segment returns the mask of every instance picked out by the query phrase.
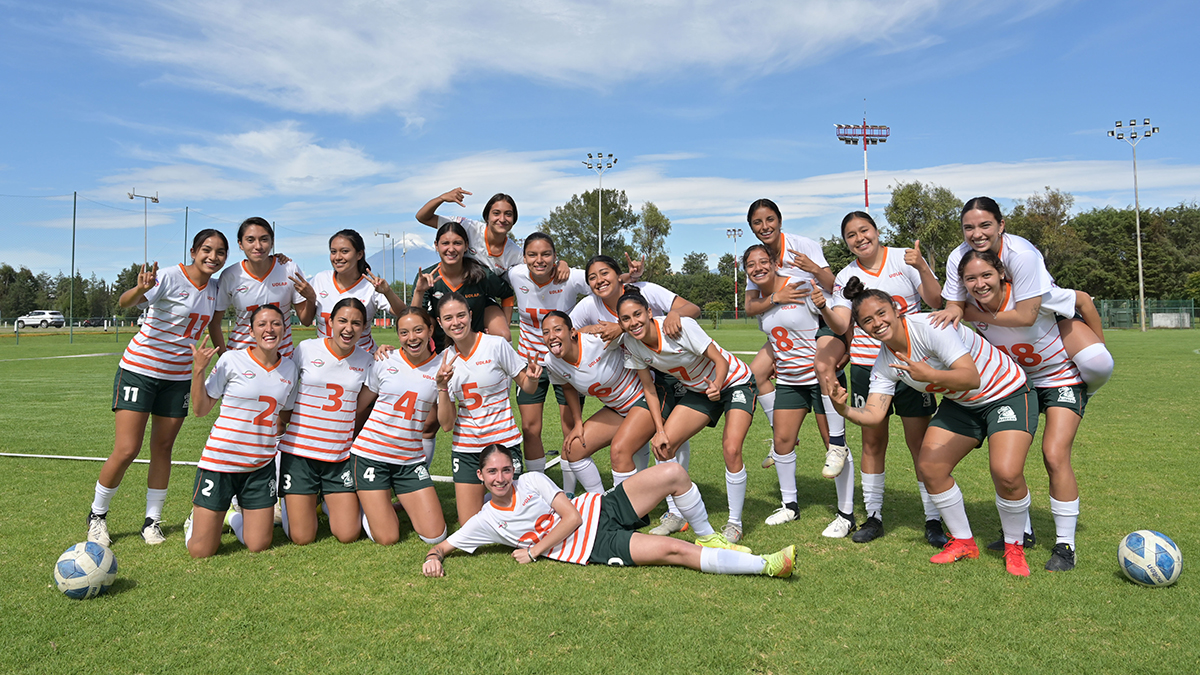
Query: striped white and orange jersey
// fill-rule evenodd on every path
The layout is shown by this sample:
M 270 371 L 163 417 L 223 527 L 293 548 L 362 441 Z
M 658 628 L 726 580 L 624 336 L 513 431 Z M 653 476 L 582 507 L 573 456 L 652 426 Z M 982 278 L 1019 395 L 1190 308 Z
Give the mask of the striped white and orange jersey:
M 533 357 L 543 361 L 547 349 L 543 341 L 541 322 L 551 311 L 558 310 L 569 314 L 574 307 L 579 296 L 591 294 L 583 270 L 571 269 L 568 279 L 560 284 L 552 280 L 543 285 L 536 283 L 532 278 L 527 266 L 523 263 L 510 269 L 508 279 L 513 288 L 519 321 L 519 338 L 517 350 L 518 355 L 527 360 Z
M 365 326 L 359 341 L 359 346 L 373 353 L 376 345 L 371 333 L 373 319 L 379 309 L 390 309 L 390 305 L 386 297 L 375 289 L 365 276 L 360 277 L 359 282 L 348 288 L 341 287 L 333 270 L 325 270 L 316 274 L 310 282 L 316 294 L 317 309 L 316 316 L 317 336 L 324 338 L 330 337 L 328 325 L 330 315 L 337 302 L 346 297 L 354 297 L 361 301 L 366 309 Z
M 582 298 L 570 313 L 573 325 L 577 328 L 598 324 L 602 321 L 614 323 L 618 321 L 617 315 L 605 305 L 603 300 L 593 294 Z M 650 282 L 636 282 L 625 286 L 634 286 L 638 288 L 650 307 L 652 316 L 664 316 L 670 312 L 677 295 L 671 291 L 657 284 Z
M 425 460 L 422 445 L 422 433 L 434 410 L 437 400 L 436 375 L 444 357 L 431 354 L 425 362 L 412 364 L 400 349 L 392 352 L 387 359 L 375 363 L 368 374 L 366 386 L 378 395 L 370 416 L 351 447 L 351 454 L 386 463 L 404 465 L 423 464 Z
M 980 375 L 980 387 L 964 392 L 953 391 L 915 380 L 905 371 L 890 366 L 903 363 L 889 347 L 881 349 L 872 369 L 870 380 L 870 393 L 894 395 L 896 383 L 903 382 L 919 392 L 938 393 L 968 408 L 978 408 L 1010 396 L 1022 390 L 1027 382 L 1024 371 L 1001 351 L 963 324 L 958 327 L 935 328 L 929 322 L 929 314 L 915 314 L 901 319 L 903 329 L 907 331 L 909 350 L 904 356 L 910 361 L 923 361 L 937 370 L 948 370 L 955 361 L 965 355 L 970 354 Z
M 1031 388 L 1053 388 L 1083 384 L 1081 374 L 1065 350 L 1057 323 L 1058 318 L 1052 310 L 1043 305 L 1034 324 L 1027 327 L 1004 327 L 980 322 L 974 323 L 980 335 L 1012 358 L 1026 372 Z M 1069 302 L 1074 306 L 1075 292 L 1069 289 L 1053 288 L 1051 292 L 1057 305 Z M 1005 296 L 1000 311 L 1011 310 L 1016 307 L 1011 284 L 1005 283 Z M 987 312 L 973 299 L 980 311 Z
M 797 254 L 804 254 L 821 268 L 829 267 L 820 244 L 814 240 L 800 235 L 790 235 L 780 232 L 779 246 L 782 252 L 782 259 L 779 263 L 777 274 L 798 279 L 802 286 L 806 286 L 811 282 L 816 283 L 816 277 L 810 273 L 795 265 L 793 256 Z M 747 277 L 745 291 L 759 290 L 757 285 Z M 810 304 L 809 308 L 816 316 L 820 316 L 820 311 Z
M 1003 262 L 1013 286 L 1013 294 L 1016 302 L 1041 296 L 1042 305 L 1059 314 L 1069 317 L 1074 314 L 1074 295 L 1068 304 L 1063 304 L 1061 296 L 1051 295 L 1051 290 L 1055 287 L 1053 278 L 1047 270 L 1042 252 L 1029 241 L 1018 235 L 1002 234 L 999 256 Z M 943 288 L 942 297 L 948 300 L 967 301 L 969 297 L 959 275 L 958 269 L 961 259 L 971 248 L 964 242 L 948 255 L 946 267 L 946 279 Z
M 844 297 L 843 289 L 852 277 L 858 277 L 866 288 L 880 290 L 892 297 L 903 316 L 920 312 L 921 300 L 919 292 L 921 280 L 919 271 L 904 262 L 904 248 L 884 247 L 883 252 L 883 263 L 879 272 L 875 273 L 865 269 L 855 260 L 842 269 L 836 276 L 831 302 L 833 306 L 851 308 L 851 302 Z M 853 335 L 850 347 L 850 363 L 869 368 L 874 364 L 881 343 L 870 337 L 857 324 L 853 323 Z
M 659 339 L 659 349 L 655 350 L 627 334 L 622 335 L 622 343 L 626 351 L 626 367 L 636 370 L 643 370 L 649 368 L 674 375 L 686 389 L 702 393 L 708 390 L 706 382 L 714 376 L 717 365 L 705 355 L 708 345 L 715 343 L 692 318 L 681 317 L 682 332 L 678 339 L 669 337 L 662 329 L 663 317 L 654 317 L 647 330 L 657 331 Z M 719 354 L 729 363 L 728 373 L 720 389 L 748 382 L 752 376 L 748 365 L 716 344 Z
M 358 396 L 374 363 L 371 353 L 355 347 L 349 355 L 340 358 L 331 350 L 327 339 L 318 338 L 302 341 L 296 348 L 291 357 L 298 367 L 298 383 L 284 408 L 293 412 L 279 445 L 279 450 L 294 455 L 327 462 L 340 462 L 348 457 L 354 430 Z
M 514 548 L 530 548 L 540 541 L 562 518 L 551 506 L 556 495 L 563 491 L 541 472 L 530 472 L 522 475 L 513 482 L 513 502 L 509 508 L 498 508 L 493 500 L 487 503 L 457 531 L 450 535 L 447 540 L 454 547 L 471 554 L 480 546 L 501 544 Z M 543 554 L 550 559 L 584 565 L 588 563 L 596 537 L 603 494 L 588 493 L 571 500 L 582 516 L 581 525 L 562 542 Z
M 122 369 L 162 380 L 185 381 L 192 379 L 192 347 L 203 334 L 212 317 L 218 294 L 218 281 L 211 278 L 204 287 L 196 287 L 185 273 L 183 265 L 159 270 L 155 287 L 146 292 L 144 301 L 137 306 L 147 311 L 146 319 L 123 353 L 120 365 Z
M 264 366 L 250 350 L 229 350 L 222 355 L 205 382 L 205 388 L 210 398 L 221 398 L 220 413 L 212 428 L 198 465 L 200 469 L 226 473 L 251 472 L 273 461 L 276 450 L 276 431 L 279 413 L 289 397 L 297 379 L 297 366 L 290 358 L 281 358 L 271 367 Z
M 619 339 L 606 346 L 603 339 L 594 335 L 577 333 L 578 361 L 573 363 L 548 352 L 543 365 L 548 373 L 552 384 L 569 385 L 579 393 L 594 396 L 605 405 L 623 416 L 645 395 L 637 372 L 626 368 L 624 352 L 621 348 Z
M 227 312 L 232 307 L 235 311 L 235 325 L 226 339 L 229 349 L 245 349 L 255 344 L 251 331 L 249 320 L 254 309 L 265 304 L 275 304 L 284 314 L 284 330 L 279 349 L 281 356 L 290 356 L 293 349 L 291 330 L 292 305 L 304 301 L 303 296 L 298 293 L 289 277 L 303 274 L 293 262 L 282 264 L 272 258 L 272 267 L 263 278 L 257 278 L 249 272 L 245 261 L 228 268 L 221 273 L 216 310 Z
M 451 447 L 456 451 L 466 453 L 480 453 L 486 446 L 496 443 L 506 447 L 514 447 L 520 444 L 523 435 L 514 420 L 509 394 L 512 379 L 526 367 L 508 341 L 500 337 L 477 333 L 475 343 L 468 353 L 460 355 L 453 344 L 442 353 L 448 357 L 457 354 L 458 358 L 453 363 L 454 371 L 448 386 L 450 395 L 457 403 L 457 414 Z
M 774 305 L 758 316 L 759 328 L 767 334 L 775 363 L 776 383 L 797 386 L 816 385 L 818 381 L 814 367 L 816 348 L 816 335 L 819 325 L 809 308 L 806 299 L 798 303 Z M 790 283 L 798 282 L 786 277 L 780 277 Z
M 499 251 L 494 250 L 486 243 L 486 223 L 461 216 L 447 217 L 438 215 L 438 228 L 450 221 L 459 223 L 468 234 L 467 248 L 467 254 L 490 269 L 499 277 L 506 279 L 510 269 L 524 262 L 523 246 L 512 239 L 506 239 L 503 249 Z

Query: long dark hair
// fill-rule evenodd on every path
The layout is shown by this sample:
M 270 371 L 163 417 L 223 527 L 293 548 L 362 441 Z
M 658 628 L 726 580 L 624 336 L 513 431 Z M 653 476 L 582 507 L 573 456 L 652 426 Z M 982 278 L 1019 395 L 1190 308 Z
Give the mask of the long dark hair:
M 1008 277 L 1006 268 L 1000 258 L 998 254 L 991 250 L 978 251 L 974 249 L 970 249 L 961 259 L 958 265 L 958 272 L 960 280 L 963 277 L 966 266 L 972 260 L 978 259 L 992 266 L 997 272 L 1003 280 L 1007 281 Z
M 365 326 L 368 319 L 365 307 L 359 299 L 354 297 L 344 297 L 334 305 L 329 315 L 331 323 L 333 319 L 341 308 L 350 307 L 358 311 L 362 317 Z
M 192 245 L 190 250 L 193 252 L 200 248 L 209 237 L 216 236 L 221 239 L 228 252 L 229 246 L 228 241 L 226 237 L 223 233 L 216 229 L 208 228 L 200 231 L 194 236 Z
M 334 234 L 329 241 L 330 248 L 332 247 L 333 241 L 339 237 L 347 239 L 354 250 L 358 253 L 363 253 L 364 257 L 358 260 L 357 266 L 360 277 L 372 268 L 367 262 L 365 255 L 365 243 L 361 235 L 356 231 L 352 229 L 343 229 Z
M 748 224 L 752 221 L 754 212 L 764 207 L 769 209 L 774 212 L 781 223 L 783 219 L 779 207 L 771 200 L 766 198 L 762 198 L 752 202 L 748 210 L 747 217 Z
M 472 285 L 480 283 L 486 276 L 486 268 L 478 261 L 464 252 L 462 260 L 464 285 Z M 445 234 L 450 233 L 462 238 L 469 252 L 470 240 L 465 229 L 458 222 L 448 221 L 438 228 L 435 235 L 435 245 Z
M 761 250 L 767 255 L 769 259 L 774 260 L 769 249 L 767 248 L 765 244 L 757 243 L 748 247 L 744 252 L 741 261 L 742 269 L 745 271 L 749 255 L 756 250 Z
M 845 229 L 850 222 L 856 219 L 861 219 L 867 221 L 872 227 L 878 231 L 878 227 L 875 221 L 868 213 L 861 211 L 852 211 L 845 216 L 841 222 L 841 235 L 844 241 L 845 237 Z
M 259 217 L 251 217 L 244 220 L 239 226 L 237 238 L 240 243 L 243 239 L 245 231 L 251 226 L 258 226 L 264 228 L 267 232 L 274 243 L 275 235 L 273 228 L 269 222 L 263 218 Z
M 989 197 L 983 196 L 970 199 L 963 206 L 960 216 L 960 220 L 968 212 L 972 210 L 982 210 L 987 212 L 995 218 L 997 225 L 999 225 L 1003 219 L 1000 207 L 996 201 Z
M 483 221 L 487 223 L 487 217 L 493 205 L 498 202 L 503 201 L 507 202 L 512 206 L 513 214 L 513 223 L 516 224 L 518 217 L 518 210 L 514 199 L 509 195 L 502 193 L 495 193 L 486 203 L 482 212 Z
M 453 291 L 442 296 L 437 302 L 435 312 L 440 321 L 441 308 L 449 302 L 457 302 L 462 303 L 470 312 L 470 306 L 466 298 L 460 292 Z

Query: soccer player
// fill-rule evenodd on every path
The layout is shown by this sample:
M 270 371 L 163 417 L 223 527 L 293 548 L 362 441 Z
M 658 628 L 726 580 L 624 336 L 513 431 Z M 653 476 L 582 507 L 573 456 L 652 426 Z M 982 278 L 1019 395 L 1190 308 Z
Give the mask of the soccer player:
M 902 315 L 892 297 L 878 289 L 866 289 L 857 277 L 852 277 L 843 288 L 844 297 L 851 302 L 851 313 L 860 328 L 882 344 L 871 374 L 870 392 L 863 406 L 848 408 L 846 391 L 831 378 L 826 384 L 834 404 L 847 419 L 863 427 L 883 423 L 900 381 L 919 391 L 944 395 L 924 438 L 916 472 L 922 478 L 951 535 L 942 552 L 932 556 L 931 563 L 948 563 L 979 556 L 960 490 L 950 472 L 974 448 L 988 440 L 990 465 L 1005 543 L 1006 570 L 1012 575 L 1029 576 L 1021 535 L 1028 516 L 1030 497 L 1022 469 L 1037 426 L 1038 400 L 1029 387 L 1024 372 L 1009 357 L 965 326 L 936 328 L 929 314 Z
M 745 309 L 747 316 L 756 316 L 778 303 L 795 303 L 807 297 L 813 282 L 829 297 L 833 287 L 834 277 L 818 242 L 799 235 L 785 235 L 782 231 L 782 214 L 773 200 L 763 198 L 752 203 L 748 210 L 747 218 L 750 229 L 771 254 L 782 275 L 798 278 L 802 283 L 788 286 L 773 294 L 763 294 L 751 279 L 746 283 Z M 828 446 L 822 474 L 827 477 L 839 476 L 849 453 L 845 440 L 844 422 L 824 396 L 822 403 L 825 413 L 817 412 L 818 427 Z M 769 344 L 764 344 L 751 362 L 763 411 L 771 419 L 775 405 L 775 390 L 770 378 L 774 370 Z M 818 351 L 830 351 L 830 343 L 843 339 L 826 325 L 822 315 L 809 305 L 820 325 L 817 335 Z M 771 467 L 771 459 L 769 455 L 763 462 L 763 468 Z
M 571 317 L 555 309 L 541 321 L 544 339 L 549 351 L 542 364 L 556 387 L 563 387 L 566 392 L 565 400 L 563 457 L 588 492 L 604 492 L 602 480 L 591 455 L 612 444 L 611 461 L 614 485 L 618 485 L 635 473 L 634 454 L 651 440 L 656 430 L 644 392 L 645 383 L 655 386 L 646 372 L 642 381 L 638 373 L 627 368 L 619 340 L 606 344 L 602 338 L 574 330 Z M 575 392 L 585 392 L 599 399 L 605 405 L 585 422 L 582 415 L 581 397 Z M 659 391 L 658 398 L 665 401 L 664 392 Z
M 820 326 L 808 304 L 812 304 L 827 321 L 833 321 L 833 310 L 813 281 L 808 281 L 812 294 L 800 301 L 774 305 L 758 315 L 760 329 L 768 335 L 768 343 L 775 366 L 775 407 L 769 418 L 774 434 L 771 456 L 780 484 L 782 507 L 766 518 L 766 525 L 780 525 L 799 518 L 795 447 L 797 436 L 808 411 L 821 412 L 823 407 L 814 361 L 816 354 L 816 335 Z M 768 249 L 763 244 L 755 244 L 745 251 L 742 262 L 748 278 L 764 293 L 776 294 L 786 286 L 804 283 L 794 277 L 780 275 Z M 836 517 L 821 534 L 826 537 L 843 538 L 856 528 L 853 514 L 854 492 L 853 457 L 848 456 L 835 480 L 838 504 Z
M 213 344 L 221 354 L 227 349 L 245 349 L 255 344 L 251 331 L 249 317 L 257 307 L 273 303 L 284 316 L 284 331 L 280 338 L 279 353 L 285 357 L 290 356 L 293 348 L 290 317 L 293 307 L 303 325 L 311 325 L 316 309 L 316 295 L 300 270 L 293 262 L 280 262 L 271 252 L 274 242 L 273 228 L 264 218 L 252 217 L 243 221 L 238 230 L 238 243 L 247 258 L 238 265 L 228 268 L 220 275 L 218 303 L 208 330 Z M 225 314 L 232 307 L 236 317 L 233 329 L 226 341 L 222 324 Z
M 298 369 L 298 383 L 284 407 L 281 423 L 285 430 L 278 447 L 281 453 L 279 492 L 283 497 L 282 525 L 285 533 L 298 546 L 315 541 L 317 530 L 316 506 L 322 496 L 327 507 L 331 532 L 341 542 L 350 543 L 360 535 L 360 511 L 352 468 L 349 459 L 360 395 L 373 361 L 372 354 L 358 346 L 367 321 L 366 309 L 356 297 L 345 297 L 332 307 L 326 324 L 330 337 L 306 340 L 298 345 L 291 357 Z
M 958 265 L 967 250 L 991 250 L 1004 262 L 1013 290 L 1014 308 L 997 313 L 990 325 L 1013 327 L 1030 327 L 1036 322 L 1043 305 L 1060 316 L 1059 329 L 1065 348 L 1087 385 L 1089 395 L 1095 392 L 1111 377 L 1114 363 L 1099 334 L 1075 313 L 1075 301 L 1066 295 L 1052 296 L 1053 280 L 1046 268 L 1043 256 L 1033 244 L 1022 238 L 1005 232 L 1005 224 L 998 204 L 989 197 L 976 197 L 965 203 L 961 214 L 964 242 L 949 254 L 946 265 L 946 281 L 942 295 L 947 301 L 945 309 L 933 314 L 934 325 L 957 324 L 962 319 L 967 295 L 959 276 Z
M 480 452 L 489 445 L 499 444 L 511 452 L 520 474 L 520 432 L 515 423 L 509 398 L 509 386 L 514 382 L 528 393 L 535 391 L 543 369 L 537 361 L 522 363 L 507 339 L 477 332 L 472 327 L 472 315 L 467 299 L 457 292 L 451 292 L 440 299 L 438 305 L 438 321 L 452 344 L 444 351 L 438 378 L 446 377 L 447 386 L 439 388 L 438 417 L 441 428 L 453 428 L 452 463 L 459 525 L 466 523 L 483 505 L 485 490 L 477 475 Z
M 705 333 L 693 319 L 683 318 L 679 338 L 671 338 L 665 330 L 665 318 L 652 316 L 649 303 L 634 287 L 622 296 L 618 304 L 619 322 L 625 333 L 623 344 L 627 352 L 626 366 L 637 371 L 650 369 L 674 375 L 686 390 L 664 423 L 652 387 L 644 387 L 657 430 L 652 442 L 653 453 L 660 460 L 672 459 L 680 446 L 706 426 L 714 427 L 724 414 L 725 422 L 722 438 L 729 518 L 721 533 L 732 543 L 739 543 L 743 534 L 742 514 L 745 498 L 747 476 L 742 458 L 742 445 L 753 419 L 755 400 L 754 380 L 747 365 L 722 348 Z
M 135 305 L 146 311 L 146 320 L 124 350 L 114 381 L 112 407 L 115 414 L 114 450 L 101 468 L 87 522 L 87 540 L 106 546 L 112 545 L 106 518 L 111 502 L 127 469 L 141 451 L 147 421 L 152 419 L 145 519 L 140 534 L 149 545 L 165 542 L 160 524 L 170 475 L 172 447 L 188 411 L 189 382 L 192 375 L 192 347 L 211 320 L 217 300 L 217 281 L 212 278 L 226 262 L 228 241 L 219 230 L 204 229 L 193 238 L 191 265 L 172 266 L 159 272 L 157 261 L 149 271 L 143 266 L 134 287 L 125 291 L 117 301 L 123 309 Z
M 400 540 L 399 521 L 391 501 L 393 491 L 418 535 L 426 543 L 435 544 L 446 538 L 446 525 L 441 506 L 426 464 L 421 434 L 429 422 L 436 417 L 440 397 L 445 396 L 444 405 L 453 405 L 448 396 L 449 374 L 440 372 L 440 363 L 430 348 L 433 320 L 423 308 L 411 307 L 402 310 L 397 318 L 397 332 L 401 346 L 371 366 L 364 391 L 358 399 L 360 417 L 369 411 L 369 416 L 350 449 L 356 489 L 363 511 L 363 524 L 369 536 L 380 545 L 391 545 Z
M 280 410 L 290 396 L 299 374 L 295 362 L 279 354 L 286 331 L 285 314 L 272 303 L 254 308 L 248 319 L 253 345 L 245 349 L 231 349 L 222 354 L 206 380 L 203 374 L 218 349 L 204 346 L 206 339 L 193 346 L 191 398 L 194 414 L 203 418 L 223 399 L 218 420 L 214 423 L 200 458 L 193 489 L 193 512 L 185 524 L 185 542 L 192 558 L 210 557 L 219 549 L 223 525 L 233 497 L 237 497 L 242 510 L 229 515 L 229 524 L 237 537 L 251 551 L 263 551 L 272 544 L 274 509 L 277 502 L 274 459 L 276 452 L 276 432 Z
M 482 451 L 477 477 L 493 497 L 478 515 L 428 553 L 421 569 L 428 578 L 445 576 L 444 559 L 457 548 L 472 554 L 480 545 L 503 544 L 514 548 L 513 557 L 520 564 L 533 563 L 542 557 L 579 564 L 595 563 L 616 566 L 655 565 L 677 565 L 707 573 L 757 575 L 785 578 L 791 575 L 795 559 L 795 546 L 789 546 L 774 554 L 755 556 L 747 548 L 730 544 L 708 524 L 706 509 L 698 489 L 679 464 L 661 464 L 638 474 L 605 495 L 590 493 L 571 500 L 543 474 L 532 472 L 517 477 L 508 449 L 493 444 Z M 647 514 L 671 493 L 698 536 L 696 544 L 669 537 L 643 534 L 636 530 L 649 524 Z
M 359 345 L 368 351 L 374 352 L 376 345 L 371 333 L 372 321 L 379 309 L 388 308 L 395 317 L 406 304 L 383 278 L 373 275 L 365 259 L 365 245 L 360 233 L 350 228 L 335 233 L 329 240 L 331 270 L 324 270 L 316 274 L 310 282 L 315 296 L 317 333 L 318 337 L 326 338 L 331 336 L 328 326 L 333 307 L 342 299 L 352 297 L 360 301 L 366 310 L 366 319 Z
M 880 246 L 878 228 L 869 214 L 856 210 L 843 218 L 841 226 L 842 238 L 856 258 L 836 275 L 831 303 L 835 314 L 827 322 L 836 333 L 853 330 L 849 352 L 852 396 L 855 408 L 864 405 L 868 393 L 870 374 L 881 345 L 852 321 L 849 302 L 842 291 L 849 279 L 856 276 L 866 288 L 877 288 L 894 299 L 902 316 L 919 312 L 922 299 L 935 310 L 942 304 L 940 283 L 920 253 L 918 241 L 911 250 Z M 889 437 L 888 418 L 880 426 L 862 427 L 862 487 L 867 519 L 851 539 L 859 544 L 871 541 L 885 533 L 882 525 L 886 453 Z M 897 385 L 888 414 L 895 412 L 901 419 L 906 441 L 915 467 L 926 430 L 937 406 L 935 394 L 914 390 L 902 382 Z M 924 512 L 926 541 L 936 548 L 942 548 L 947 540 L 938 512 L 929 497 L 924 484 L 918 476 L 917 484 Z M 818 376 L 827 382 L 845 355 L 844 343 L 830 340 L 826 344 L 827 351 L 817 353 Z
M 465 255 L 468 239 L 464 227 L 453 221 L 441 225 L 435 236 L 435 245 L 441 262 L 420 272 L 415 283 L 411 304 L 423 307 L 431 316 L 436 316 L 436 309 L 439 299 L 451 293 L 457 293 L 466 299 L 472 314 L 472 331 L 512 339 L 509 324 L 514 301 L 511 285 L 475 259 Z M 434 331 L 435 350 L 439 353 L 448 346 L 449 340 L 439 324 Z
M 1045 568 L 1050 571 L 1065 571 L 1075 568 L 1075 532 L 1080 507 L 1078 486 L 1071 463 L 1072 446 L 1087 403 L 1086 387 L 1074 362 L 1067 357 L 1058 328 L 1058 317 L 1045 306 L 1040 309 L 1037 321 L 1031 327 L 1008 327 L 993 325 L 989 321 L 1001 312 L 1014 309 L 1013 286 L 1006 278 L 1006 268 L 997 255 L 990 250 L 980 251 L 970 250 L 962 258 L 959 265 L 959 277 L 972 299 L 965 308 L 964 319 L 974 323 L 980 335 L 1010 356 L 1025 372 L 1039 400 L 1039 408 L 1047 417 L 1042 442 L 1043 460 L 1049 476 L 1051 513 L 1055 524 L 1057 539 Z M 1078 311 L 1099 335 L 1103 335 L 1099 316 L 1089 298 L 1079 298 L 1075 290 L 1055 288 L 1050 292 L 1058 303 L 1076 302 Z M 1024 546 L 1032 545 L 1032 528 L 1026 523 Z M 1003 548 L 1002 540 L 989 546 Z

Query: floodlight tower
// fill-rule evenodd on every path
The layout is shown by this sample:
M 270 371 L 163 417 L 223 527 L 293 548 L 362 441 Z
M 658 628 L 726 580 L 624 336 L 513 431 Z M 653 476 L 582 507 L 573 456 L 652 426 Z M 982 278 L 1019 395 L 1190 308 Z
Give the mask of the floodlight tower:
M 743 230 L 740 228 L 727 228 L 727 237 L 732 239 L 733 243 L 734 273 L 733 278 L 734 318 L 738 319 L 738 294 L 737 281 L 738 277 L 737 272 L 738 268 L 737 259 L 738 261 L 737 248 L 737 239 L 743 236 Z
M 381 247 L 381 260 L 384 270 L 383 278 L 386 282 L 387 260 L 387 240 L 393 239 L 390 232 L 385 232 L 375 231 L 373 236 L 378 236 L 384 238 Z M 393 252 L 393 259 L 394 257 L 394 250 Z M 393 270 L 393 277 L 394 275 L 394 268 Z
M 867 125 L 865 115 L 861 125 L 851 125 L 835 124 L 837 138 L 848 145 L 862 145 L 864 156 L 864 209 L 869 212 L 869 197 L 867 151 L 867 146 L 886 142 L 890 134 L 890 126 Z
M 1135 198 L 1135 231 L 1137 243 L 1140 331 L 1145 332 L 1146 326 L 1142 253 L 1140 226 L 1140 204 L 1138 194 L 1138 189 L 1136 155 L 1136 146 L 1139 141 L 1150 137 L 1154 134 L 1159 133 L 1159 128 L 1151 125 L 1149 118 L 1144 118 L 1143 124 L 1139 126 L 1136 119 L 1131 119 L 1128 126 L 1130 132 L 1128 137 L 1124 134 L 1122 121 L 1116 121 L 1114 130 L 1108 130 L 1108 136 L 1127 142 L 1131 146 L 1133 153 L 1133 163 Z M 1138 129 L 1143 129 L 1140 139 Z
M 592 153 L 587 153 L 588 160 L 583 161 L 586 167 L 596 172 L 599 177 L 598 225 L 597 244 L 597 254 L 602 254 L 602 204 L 603 200 L 602 185 L 602 176 L 605 171 L 612 168 L 618 160 L 610 153 L 606 155 L 597 152 L 594 158 Z
M 133 188 L 133 192 L 127 193 L 130 199 L 143 198 L 144 202 L 144 263 L 148 265 L 148 202 L 159 203 L 159 199 L 157 191 L 154 196 L 144 195 L 140 195 L 136 193 L 136 188 Z

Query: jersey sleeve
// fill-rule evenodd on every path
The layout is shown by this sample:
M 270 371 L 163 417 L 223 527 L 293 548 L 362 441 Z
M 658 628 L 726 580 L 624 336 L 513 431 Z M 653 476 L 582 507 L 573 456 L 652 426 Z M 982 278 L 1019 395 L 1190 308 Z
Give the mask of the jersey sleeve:
M 531 471 L 523 474 L 518 480 L 521 486 L 525 489 L 537 494 L 548 504 L 552 504 L 554 499 L 558 494 L 564 491 L 543 473 Z
M 551 384 L 561 386 L 570 386 L 570 382 L 559 374 L 555 369 L 548 367 L 548 365 L 544 363 L 543 365 L 551 383 Z
M 626 347 L 623 352 L 624 364 L 627 369 L 634 370 L 645 370 L 649 369 L 649 365 L 642 359 L 637 356 L 633 348 Z M 623 342 L 626 340 L 636 340 L 624 333 L 619 341 Z M 616 339 L 614 342 L 618 342 Z
M 950 253 L 947 259 L 945 281 L 943 285 L 942 296 L 946 301 L 966 301 L 967 297 L 958 273 L 958 264 L 965 252 L 966 244 L 964 243 Z
M 849 278 L 843 279 L 843 274 L 839 273 L 835 278 L 834 286 L 830 297 L 828 301 L 832 307 L 839 307 L 850 308 L 852 304 L 844 295 L 844 287 Z
M 493 298 L 501 300 L 501 304 L 506 307 L 511 307 L 514 303 L 514 292 L 512 287 L 506 280 L 496 275 L 491 269 L 486 269 L 486 273 L 484 283 L 484 290 L 486 295 Z
M 592 314 L 591 309 L 594 302 L 592 298 L 585 296 L 575 306 L 569 313 L 573 326 L 577 329 L 597 323 Z
M 307 280 L 304 274 L 294 262 L 289 261 L 284 267 L 290 282 L 292 277 L 296 277 Z M 299 292 L 294 282 L 292 282 L 292 304 L 296 305 L 303 302 L 306 302 L 306 298 Z
M 288 396 L 282 403 L 283 410 L 293 410 L 298 399 L 300 389 L 298 377 L 294 379 L 294 385 L 291 389 Z M 304 347 L 304 343 L 300 343 L 293 351 L 290 356 L 283 359 L 291 361 L 295 366 L 297 375 L 301 372 L 301 365 L 306 357 L 302 353 L 307 351 Z
M 1013 284 L 1013 300 L 1018 302 L 1034 297 L 1038 297 L 1050 292 L 1052 286 L 1049 273 L 1046 269 L 1042 256 L 1035 251 L 1013 251 L 1004 262 L 1007 268 Z
M 166 274 L 166 269 L 158 274 L 155 286 L 145 293 L 143 301 L 137 304 L 138 308 L 145 310 L 162 298 L 169 295 L 174 285 L 172 281 L 174 276 Z
M 215 311 L 226 311 L 232 304 L 232 291 L 235 286 L 233 272 L 234 268 L 230 268 L 220 275 L 216 297 Z
M 504 543 L 486 513 L 482 512 L 471 518 L 458 530 L 449 536 L 446 540 L 454 547 L 468 553 L 474 553 L 478 547 L 487 545 Z
M 660 285 L 649 282 L 644 282 L 639 286 L 643 295 L 653 310 L 657 311 L 659 314 L 664 315 L 671 311 L 672 306 L 677 295 Z
M 235 367 L 232 362 L 236 356 L 236 352 L 228 351 L 220 357 L 205 381 L 205 390 L 209 397 L 215 399 L 220 399 L 223 395 L 226 387 L 233 374 Z
M 825 269 L 829 266 L 819 242 L 806 237 L 793 240 L 789 237 L 788 245 L 789 251 L 796 253 L 801 253 L 805 255 L 820 267 Z M 795 241 L 799 242 L 798 246 Z
M 895 391 L 896 385 L 900 380 L 898 373 L 885 362 L 885 358 L 881 349 L 880 355 L 876 360 L 871 371 L 869 381 L 869 393 L 875 393 L 889 395 L 894 395 Z
M 586 275 L 583 270 L 575 269 L 571 269 L 566 289 L 568 294 L 570 294 L 572 303 L 581 296 L 586 296 L 590 294 L 591 290 L 586 280 Z
M 964 355 L 969 355 L 970 351 L 962 337 L 961 331 L 971 331 L 964 322 L 956 329 L 952 326 L 947 326 L 940 328 L 934 328 L 930 326 L 928 333 L 931 337 L 931 345 L 942 360 L 948 365 L 952 364 Z
M 508 341 L 502 339 L 497 350 L 497 365 L 510 377 L 515 377 L 524 369 L 526 365 L 519 356 Z
M 682 333 L 678 339 L 680 344 L 694 354 L 701 355 L 705 354 L 708 346 L 714 342 L 713 340 L 694 320 L 684 316 L 681 321 Z
M 368 370 L 365 385 L 369 390 L 377 394 L 379 393 L 382 383 L 382 374 L 386 366 L 387 360 L 374 362 Z

